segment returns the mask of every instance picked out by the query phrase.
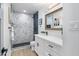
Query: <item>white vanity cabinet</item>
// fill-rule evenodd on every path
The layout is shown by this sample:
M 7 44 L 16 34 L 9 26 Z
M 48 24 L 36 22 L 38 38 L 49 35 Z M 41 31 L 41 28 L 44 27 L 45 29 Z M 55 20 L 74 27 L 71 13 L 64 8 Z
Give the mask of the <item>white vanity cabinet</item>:
M 35 36 L 35 49 L 36 53 L 40 56 L 61 56 L 62 54 L 62 46 L 50 41 L 38 36 Z
M 44 49 L 43 48 L 43 43 L 41 39 L 42 38 L 36 37 L 35 38 L 35 50 L 38 55 L 42 56 L 43 54 Z
M 62 46 L 59 45 L 53 42 L 47 41 L 49 40 L 44 40 L 42 41 L 46 43 L 44 43 L 46 49 L 46 53 L 47 51 L 48 55 L 55 56 L 61 56 L 62 54 Z

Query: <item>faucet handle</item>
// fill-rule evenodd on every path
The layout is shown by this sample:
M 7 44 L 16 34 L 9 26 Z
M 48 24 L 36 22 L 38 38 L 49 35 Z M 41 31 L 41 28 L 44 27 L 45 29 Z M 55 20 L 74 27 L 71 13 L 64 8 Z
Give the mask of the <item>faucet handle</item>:
M 48 35 L 48 32 L 46 32 L 46 35 Z

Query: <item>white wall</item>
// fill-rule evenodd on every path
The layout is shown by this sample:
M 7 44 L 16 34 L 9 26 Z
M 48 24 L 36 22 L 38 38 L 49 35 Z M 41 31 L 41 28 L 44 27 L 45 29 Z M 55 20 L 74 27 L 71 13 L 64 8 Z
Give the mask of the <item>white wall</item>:
M 0 51 L 1 49 L 1 3 L 0 5 Z
M 63 33 L 65 33 L 63 34 L 64 36 L 63 36 L 64 42 L 63 43 L 64 43 L 64 55 L 75 55 L 76 56 L 78 55 L 79 56 L 79 29 L 78 30 L 74 28 L 77 28 L 77 27 L 79 28 L 79 3 L 66 3 L 63 5 L 63 23 L 64 25 L 63 25 L 63 30 L 64 32 Z M 77 27 L 75 27 L 78 24 L 78 26 Z M 78 22 L 78 23 L 77 23 Z M 73 29 L 74 29 L 74 30 Z
M 0 18 L 2 18 L 2 8 L 0 8 Z
M 45 31 L 45 20 L 44 16 L 45 18 L 45 13 L 46 9 L 42 9 L 44 10 L 40 10 L 38 13 L 38 31 L 39 35 L 41 31 Z M 42 27 L 40 27 L 39 22 L 40 20 L 39 19 L 41 19 L 42 17 Z
M 9 16 L 8 18 L 9 14 L 10 10 L 9 12 L 10 4 L 4 3 L 1 5 L 1 7 L 3 11 L 3 16 L 1 22 L 2 23 L 1 26 L 1 47 L 3 48 L 4 47 L 8 49 L 7 55 L 11 55 L 11 42 L 9 33 L 10 33 L 9 29 L 7 28 L 10 26 L 9 21 Z

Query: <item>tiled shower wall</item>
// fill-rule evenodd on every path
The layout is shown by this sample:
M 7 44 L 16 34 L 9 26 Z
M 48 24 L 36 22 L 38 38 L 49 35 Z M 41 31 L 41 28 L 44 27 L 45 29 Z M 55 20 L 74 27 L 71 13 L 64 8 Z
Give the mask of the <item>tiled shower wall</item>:
M 14 40 L 12 40 L 12 44 L 17 44 L 22 43 L 29 42 L 33 40 L 33 22 L 32 15 L 25 14 L 19 13 L 13 13 L 13 16 L 12 21 L 14 25 L 13 24 L 14 30 Z

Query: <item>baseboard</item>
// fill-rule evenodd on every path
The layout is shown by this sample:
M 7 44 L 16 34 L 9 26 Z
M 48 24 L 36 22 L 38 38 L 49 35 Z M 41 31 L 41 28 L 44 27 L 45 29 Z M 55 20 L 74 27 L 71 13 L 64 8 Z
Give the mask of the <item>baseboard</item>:
M 18 44 L 13 44 L 12 48 L 14 48 L 22 46 L 30 45 L 30 42 L 26 42 Z

